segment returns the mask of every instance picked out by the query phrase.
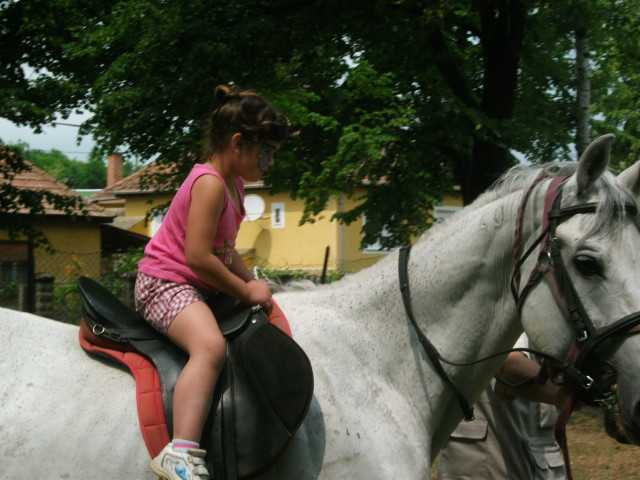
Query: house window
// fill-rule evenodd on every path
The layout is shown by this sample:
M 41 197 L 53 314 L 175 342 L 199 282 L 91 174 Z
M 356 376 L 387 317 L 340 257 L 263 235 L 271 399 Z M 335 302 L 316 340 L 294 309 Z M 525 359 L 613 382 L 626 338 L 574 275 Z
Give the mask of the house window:
M 284 207 L 284 203 L 279 202 L 277 203 L 271 203 L 271 228 L 274 229 L 285 228 Z
M 436 223 L 445 220 L 453 215 L 463 207 L 449 206 L 434 206 L 433 211 L 434 220 Z

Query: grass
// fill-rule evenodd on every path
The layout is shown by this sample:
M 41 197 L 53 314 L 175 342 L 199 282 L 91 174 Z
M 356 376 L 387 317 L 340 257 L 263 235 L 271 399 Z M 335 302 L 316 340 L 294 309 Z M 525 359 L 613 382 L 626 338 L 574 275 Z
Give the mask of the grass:
M 595 408 L 584 408 L 572 414 L 567 429 L 568 447 L 574 480 L 605 480 L 640 479 L 640 447 L 620 444 L 606 434 L 602 425 L 602 413 Z
M 574 413 L 568 422 L 567 429 L 568 448 L 573 476 L 574 480 L 635 480 L 640 479 L 640 447 L 620 444 L 608 436 L 604 431 L 601 412 L 594 408 L 585 407 Z M 436 480 L 436 464 L 432 469 L 432 480 Z

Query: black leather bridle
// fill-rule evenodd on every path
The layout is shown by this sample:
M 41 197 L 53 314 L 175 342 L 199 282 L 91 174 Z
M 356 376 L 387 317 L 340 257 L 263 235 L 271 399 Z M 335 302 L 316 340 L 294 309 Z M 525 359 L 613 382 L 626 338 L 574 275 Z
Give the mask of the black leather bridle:
M 617 375 L 615 367 L 609 360 L 602 359 L 596 360 L 596 350 L 605 340 L 639 333 L 640 311 L 626 316 L 605 327 L 597 328 L 584 307 L 574 287 L 561 254 L 561 245 L 555 233 L 559 224 L 577 214 L 596 213 L 597 203 L 587 203 L 561 208 L 562 191 L 568 177 L 554 177 L 549 184 L 545 199 L 542 232 L 521 258 L 514 258 L 514 269 L 511 285 L 513 295 L 520 313 L 529 292 L 541 279 L 545 279 L 558 306 L 573 329 L 575 336 L 575 342 L 566 360 L 575 369 L 583 373 L 583 381 L 577 383 L 565 378 L 572 385 L 575 392 L 583 403 L 598 405 L 611 398 Z M 537 261 L 523 290 L 519 292 L 519 273 L 523 264 L 538 245 L 540 247 Z M 621 206 L 614 207 L 614 213 L 619 214 L 623 211 L 632 218 L 636 226 L 640 231 L 640 225 L 637 218 L 637 207 L 629 202 Z M 521 228 L 522 219 L 519 219 L 517 229 Z M 520 246 L 516 245 L 513 252 L 518 252 Z M 522 214 L 526 205 L 521 208 Z M 519 231 L 515 237 L 519 239 Z M 603 368 L 603 360 L 607 366 Z
M 559 308 L 574 331 L 575 339 L 564 362 L 570 367 L 562 374 L 562 383 L 573 393 L 564 401 L 554 425 L 554 433 L 563 455 L 567 479 L 573 479 L 569 457 L 566 427 L 569 417 L 578 404 L 577 399 L 586 404 L 613 407 L 617 402 L 617 369 L 611 360 L 597 353 L 597 349 L 607 340 L 617 337 L 621 338 L 639 333 L 640 311 L 630 314 L 605 327 L 597 328 L 584 307 L 574 287 L 561 255 L 561 245 L 555 233 L 559 224 L 577 214 L 594 214 L 598 205 L 592 202 L 562 208 L 561 204 L 563 187 L 569 177 L 554 177 L 549 184 L 545 197 L 542 232 L 523 256 L 519 258 L 520 247 L 519 242 L 524 212 L 530 191 L 546 177 L 540 177 L 531 187 L 523 198 L 516 227 L 514 251 L 514 271 L 511 284 L 513 295 L 520 313 L 528 293 L 541 279 L 545 279 Z M 519 292 L 520 269 L 527 258 L 539 244 L 540 248 L 538 259 L 523 290 Z M 640 224 L 637 218 L 637 206 L 626 202 L 623 206 L 614 205 L 614 214 L 620 216 L 624 213 L 632 218 L 639 231 Z M 557 365 L 547 357 L 538 375 L 538 381 L 544 383 L 550 374 L 552 378 L 558 375 Z
M 467 421 L 474 419 L 473 409 L 443 368 L 442 363 L 458 366 L 470 366 L 513 351 L 527 351 L 543 357 L 548 365 L 541 369 L 536 381 L 544 383 L 551 372 L 555 376 L 561 372 L 566 383 L 584 403 L 599 405 L 611 398 L 618 377 L 614 367 L 609 360 L 602 362 L 593 360 L 595 349 L 607 339 L 640 333 L 640 312 L 636 312 L 600 329 L 596 328 L 583 306 L 569 276 L 562 257 L 556 232 L 558 224 L 577 214 L 596 213 L 597 203 L 587 203 L 561 208 L 562 190 L 568 177 L 553 177 L 546 195 L 542 231 L 523 256 L 519 256 L 522 219 L 531 190 L 540 182 L 549 177 L 540 177 L 531 187 L 523 198 L 516 227 L 514 251 L 514 270 L 511 283 L 512 292 L 520 313 L 528 293 L 542 278 L 546 280 L 559 307 L 575 331 L 576 340 L 565 362 L 545 353 L 526 348 L 518 348 L 499 352 L 472 362 L 458 363 L 447 360 L 441 355 L 420 329 L 414 316 L 411 303 L 408 274 L 408 262 L 411 246 L 401 247 L 399 253 L 399 272 L 400 288 L 407 316 L 411 322 L 422 346 L 440 378 L 451 388 Z M 538 260 L 523 290 L 519 293 L 520 271 L 523 264 L 539 245 L 540 249 Z M 630 204 L 615 208 L 618 213 L 622 210 L 633 217 L 636 226 L 640 231 L 640 224 L 637 219 L 637 206 Z M 582 372 L 588 366 L 593 372 Z M 532 383 L 533 379 L 521 385 Z

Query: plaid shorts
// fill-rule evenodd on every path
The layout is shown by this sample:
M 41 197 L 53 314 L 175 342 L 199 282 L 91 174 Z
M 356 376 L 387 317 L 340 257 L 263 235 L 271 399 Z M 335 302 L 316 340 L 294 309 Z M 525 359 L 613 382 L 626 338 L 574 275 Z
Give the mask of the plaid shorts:
M 157 278 L 138 271 L 135 288 L 135 308 L 145 319 L 151 325 L 161 333 L 166 334 L 170 324 L 178 313 L 187 306 L 198 301 L 205 301 L 205 293 L 191 285 L 175 283 L 167 280 Z

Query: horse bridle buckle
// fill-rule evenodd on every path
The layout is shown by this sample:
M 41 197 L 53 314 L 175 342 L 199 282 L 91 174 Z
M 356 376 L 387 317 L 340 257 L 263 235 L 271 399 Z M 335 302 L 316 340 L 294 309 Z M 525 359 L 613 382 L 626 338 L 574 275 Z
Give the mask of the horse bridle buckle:
M 595 381 L 592 377 L 587 374 L 583 373 L 572 365 L 566 364 L 563 370 L 565 374 L 572 378 L 578 385 L 586 391 L 589 391 L 594 385 Z
M 589 391 L 594 384 L 594 380 L 591 376 L 587 375 L 581 375 L 578 381 L 580 386 L 585 390 Z

